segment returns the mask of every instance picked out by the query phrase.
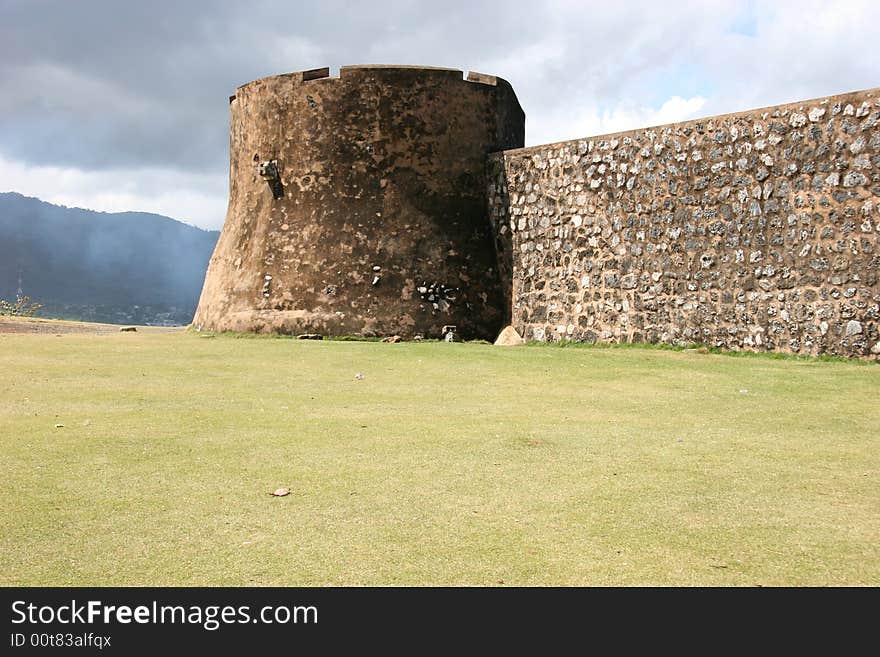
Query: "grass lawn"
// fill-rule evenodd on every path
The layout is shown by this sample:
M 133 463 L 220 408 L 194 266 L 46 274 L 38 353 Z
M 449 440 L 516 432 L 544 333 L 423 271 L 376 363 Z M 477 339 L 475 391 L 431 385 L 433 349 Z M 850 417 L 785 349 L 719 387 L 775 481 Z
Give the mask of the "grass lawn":
M 481 344 L 321 342 L 143 332 L 111 335 L 0 335 L 0 585 L 880 585 L 880 367 L 875 364 L 781 360 L 641 349 L 499 348 Z M 270 491 L 288 485 L 291 495 L 275 499 Z

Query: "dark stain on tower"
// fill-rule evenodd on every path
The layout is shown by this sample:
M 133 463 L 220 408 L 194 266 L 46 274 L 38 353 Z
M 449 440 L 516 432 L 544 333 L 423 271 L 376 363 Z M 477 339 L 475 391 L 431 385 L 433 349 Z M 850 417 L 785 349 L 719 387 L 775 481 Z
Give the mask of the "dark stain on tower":
M 507 319 L 507 296 L 498 265 L 492 226 L 487 213 L 486 154 L 524 145 L 524 114 L 510 85 L 500 78 L 455 70 L 390 66 L 343 66 L 337 79 L 326 68 L 265 78 L 242 86 L 231 99 L 230 194 L 226 221 L 209 269 L 193 325 L 205 330 L 350 335 L 388 335 L 440 337 L 443 325 L 456 325 L 464 338 L 494 338 Z

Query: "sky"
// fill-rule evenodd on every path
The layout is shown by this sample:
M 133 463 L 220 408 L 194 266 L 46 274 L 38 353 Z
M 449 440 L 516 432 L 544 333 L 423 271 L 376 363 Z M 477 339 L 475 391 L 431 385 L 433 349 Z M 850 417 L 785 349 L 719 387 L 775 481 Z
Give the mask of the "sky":
M 15 191 L 59 204 L 108 211 L 134 210 L 160 213 L 204 228 L 217 229 L 223 224 L 228 186 L 228 96 L 240 85 L 258 77 L 327 66 L 391 63 L 448 67 L 497 75 L 511 82 L 526 113 L 526 145 L 533 145 L 808 99 L 880 86 L 880 3 L 875 0 L 708 0 L 522 1 L 367 2 L 242 0 L 0 0 L 0 191 Z

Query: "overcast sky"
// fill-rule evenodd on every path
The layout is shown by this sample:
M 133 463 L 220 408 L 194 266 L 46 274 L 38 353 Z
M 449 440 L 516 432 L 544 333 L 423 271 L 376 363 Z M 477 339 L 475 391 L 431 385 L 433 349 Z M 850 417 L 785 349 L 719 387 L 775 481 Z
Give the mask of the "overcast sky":
M 392 63 L 443 66 L 496 74 L 511 82 L 526 113 L 526 144 L 531 145 L 818 97 L 880 85 L 880 4 L 877 0 L 627 1 L 363 2 L 243 0 L 0 0 L 0 191 L 16 191 L 57 203 L 109 211 L 134 210 L 158 212 L 208 229 L 221 227 L 226 209 L 228 153 L 228 97 L 238 85 L 259 77 L 303 69 L 364 63 Z

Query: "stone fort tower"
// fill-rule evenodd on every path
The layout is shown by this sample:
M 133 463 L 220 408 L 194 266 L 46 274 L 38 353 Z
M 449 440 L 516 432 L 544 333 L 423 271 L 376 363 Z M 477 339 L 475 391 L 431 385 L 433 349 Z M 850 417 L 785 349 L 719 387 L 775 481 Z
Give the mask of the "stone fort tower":
M 524 114 L 510 85 L 500 78 L 450 69 L 391 66 L 347 66 L 334 78 L 326 68 L 270 77 L 244 84 L 231 98 L 230 193 L 227 217 L 209 268 L 193 326 L 214 331 L 387 335 L 439 337 L 443 325 L 454 324 L 465 338 L 493 338 L 509 318 L 509 283 L 502 282 L 494 233 L 487 212 L 486 154 L 524 146 Z

